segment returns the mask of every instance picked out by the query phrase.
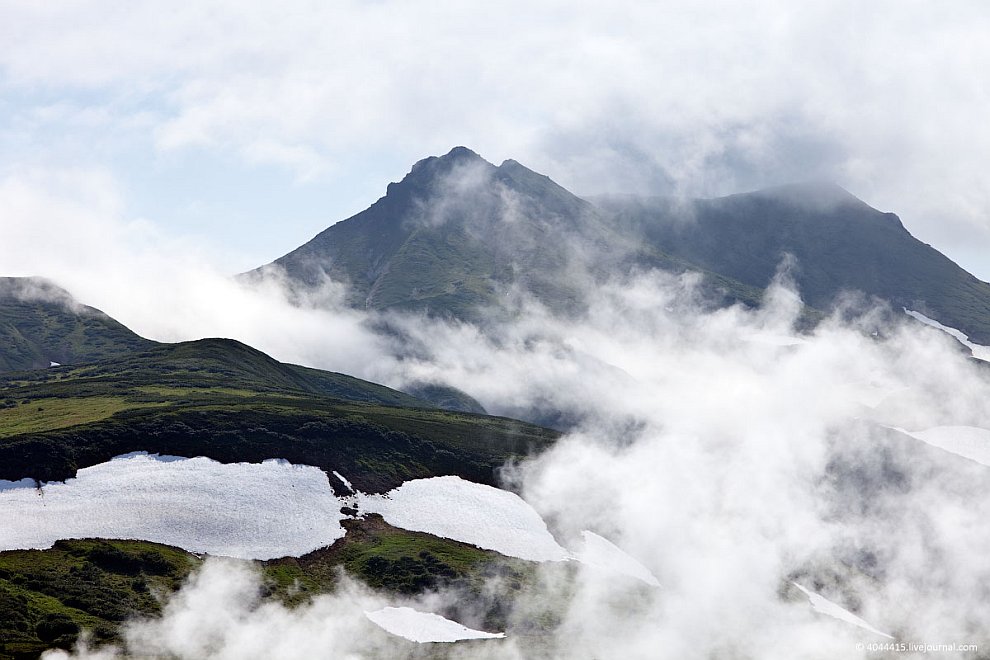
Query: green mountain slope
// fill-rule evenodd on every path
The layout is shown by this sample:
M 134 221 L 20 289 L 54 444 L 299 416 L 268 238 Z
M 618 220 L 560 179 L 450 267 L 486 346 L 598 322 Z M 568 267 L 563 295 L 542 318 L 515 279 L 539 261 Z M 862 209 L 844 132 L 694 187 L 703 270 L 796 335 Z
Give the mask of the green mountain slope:
M 895 214 L 879 212 L 837 186 L 822 184 L 801 184 L 715 199 L 675 203 L 666 199 L 614 200 L 600 204 L 623 230 L 690 263 L 754 287 L 767 286 L 786 253 L 797 259 L 792 274 L 807 305 L 826 311 L 841 291 L 858 291 L 887 300 L 894 305 L 919 310 L 945 324 L 962 330 L 979 343 L 990 343 L 990 285 L 975 278 L 932 247 L 915 239 L 903 226 Z
M 64 364 L 88 362 L 119 356 L 132 351 L 150 347 L 155 343 L 139 336 L 98 310 L 79 304 L 65 290 L 46 280 L 39 278 L 0 278 L 0 372 L 20 370 L 46 368 L 53 362 Z
M 56 388 L 60 383 L 76 386 L 85 382 L 104 382 L 111 378 L 117 387 L 134 387 L 154 383 L 156 387 L 197 388 L 223 387 L 229 390 L 241 390 L 262 393 L 305 394 L 337 397 L 343 399 L 399 406 L 434 407 L 426 401 L 387 387 L 342 374 L 282 363 L 260 351 L 235 340 L 213 338 L 180 343 L 157 345 L 148 350 L 129 354 L 119 358 L 31 376 L 32 380 L 44 382 Z M 0 384 L 7 382 L 20 382 L 21 374 L 12 374 L 0 378 Z
M 559 435 L 554 432 L 515 420 L 439 410 L 423 400 L 354 378 L 284 364 L 233 340 L 204 340 L 163 346 L 117 359 L 83 366 L 6 374 L 0 381 L 0 479 L 60 480 L 74 475 L 76 470 L 127 452 L 144 451 L 187 456 L 204 455 L 223 462 L 250 461 L 278 458 L 346 473 L 355 486 L 367 492 L 387 491 L 406 480 L 452 473 L 478 482 L 496 484 L 498 470 L 506 461 L 546 447 Z

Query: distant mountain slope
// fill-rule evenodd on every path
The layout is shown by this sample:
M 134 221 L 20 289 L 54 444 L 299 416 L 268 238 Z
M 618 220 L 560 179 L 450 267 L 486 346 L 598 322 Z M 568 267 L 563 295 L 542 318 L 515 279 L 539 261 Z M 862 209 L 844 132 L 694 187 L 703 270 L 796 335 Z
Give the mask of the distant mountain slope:
M 46 368 L 53 362 L 68 364 L 90 362 L 122 355 L 152 346 L 154 342 L 141 337 L 97 309 L 79 304 L 68 292 L 49 281 L 39 278 L 7 278 L 0 278 L 0 372 L 7 371 Z
M 418 384 L 416 396 L 341 374 L 280 363 L 259 351 L 235 341 L 214 339 L 176 344 L 163 344 L 143 338 L 99 310 L 80 304 L 65 290 L 43 278 L 0 278 L 0 374 L 47 368 L 53 363 L 64 366 L 92 365 L 75 373 L 128 375 L 129 380 L 149 377 L 148 368 L 160 375 L 163 369 L 175 371 L 184 364 L 190 365 L 189 383 L 195 382 L 197 372 L 210 371 L 226 375 L 231 386 L 246 384 L 261 391 L 301 390 L 307 393 L 393 405 L 432 407 L 485 414 L 485 410 L 479 403 L 459 390 L 438 384 Z
M 895 214 L 879 212 L 834 184 L 799 184 L 721 198 L 677 203 L 665 199 L 613 200 L 599 204 L 625 232 L 642 235 L 646 242 L 695 265 L 755 287 L 767 286 L 786 253 L 797 258 L 792 274 L 807 305 L 826 311 L 840 291 L 860 291 L 889 301 L 894 305 L 919 310 L 947 325 L 961 329 L 978 343 L 990 343 L 990 284 L 977 279 L 936 250 L 911 236 Z
M 246 277 L 259 277 L 274 265 L 282 268 L 296 287 L 319 285 L 325 275 L 350 285 L 351 305 L 371 309 L 415 309 L 476 321 L 480 307 L 497 307 L 514 288 L 524 289 L 555 310 L 581 310 L 583 294 L 604 278 L 646 268 L 703 273 L 703 289 L 716 301 L 757 304 L 786 253 L 795 256 L 794 276 L 807 306 L 825 312 L 842 291 L 859 291 L 913 309 L 966 333 L 977 343 L 990 343 L 990 285 L 973 277 L 936 250 L 912 237 L 894 214 L 879 212 L 835 185 L 794 185 L 709 200 L 679 200 L 628 197 L 582 200 L 548 179 L 510 160 L 497 167 L 460 146 L 443 157 L 422 159 L 400 183 L 389 184 L 387 194 L 365 211 L 331 226 L 306 244 Z M 805 318 L 820 316 L 811 310 Z

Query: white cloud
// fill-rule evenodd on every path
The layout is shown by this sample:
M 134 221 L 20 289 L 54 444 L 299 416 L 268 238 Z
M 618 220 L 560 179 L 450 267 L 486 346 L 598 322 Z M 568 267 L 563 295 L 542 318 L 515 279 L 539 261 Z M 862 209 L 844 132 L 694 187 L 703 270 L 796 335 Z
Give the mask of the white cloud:
M 27 174 L 0 179 L 0 214 L 9 226 L 0 245 L 0 260 L 7 276 L 44 275 L 67 289 L 81 302 L 99 308 L 143 336 L 160 341 L 181 341 L 212 337 L 237 338 L 284 361 L 315 365 L 359 375 L 372 375 L 382 341 L 364 326 L 365 316 L 341 305 L 342 287 L 329 282 L 319 295 L 320 308 L 291 305 L 277 280 L 251 291 L 211 265 L 196 237 L 174 238 L 150 220 L 128 218 L 114 180 L 103 172 L 86 170 L 37 170 Z
M 346 317 L 280 304 L 272 290 L 251 298 L 195 271 L 203 293 L 181 276 L 167 300 L 171 321 L 140 306 L 134 317 L 183 330 L 224 327 L 239 337 L 313 358 L 307 362 L 349 366 L 392 382 L 433 377 L 460 387 L 500 414 L 541 405 L 573 414 L 581 423 L 550 451 L 505 473 L 564 547 L 578 547 L 582 531 L 593 530 L 625 550 L 664 586 L 660 589 L 591 570 L 568 575 L 544 566 L 507 615 L 507 645 L 480 652 L 497 657 L 534 657 L 538 652 L 525 639 L 512 643 L 513 632 L 534 619 L 559 621 L 554 634 L 544 640 L 546 657 L 650 657 L 658 647 L 680 656 L 726 654 L 765 658 L 869 657 L 855 649 L 864 631 L 816 614 L 789 582 L 795 581 L 905 642 L 980 642 L 988 633 L 979 615 L 990 573 L 986 467 L 884 429 L 965 425 L 990 429 L 985 402 L 990 393 L 986 374 L 958 354 L 948 337 L 895 314 L 906 325 L 891 328 L 887 340 L 870 337 L 874 316 L 845 324 L 833 319 L 796 342 L 760 341 L 759 337 L 791 337 L 797 309 L 793 292 L 775 290 L 762 310 L 726 309 L 703 313 L 697 305 L 696 280 L 652 273 L 598 287 L 589 293 L 591 309 L 580 319 L 562 319 L 524 302 L 517 320 L 487 329 L 395 316 L 390 321 L 410 337 L 416 349 L 399 362 L 361 326 L 359 314 Z M 375 608 L 344 593 L 291 613 L 222 591 L 210 603 L 210 617 L 203 614 L 196 581 L 159 623 L 139 624 L 127 639 L 133 648 L 193 657 L 242 657 L 255 651 L 282 652 L 272 622 L 296 635 L 284 654 L 331 643 L 323 626 L 364 642 L 352 613 Z M 469 604 L 459 595 L 442 594 L 425 597 L 426 610 Z M 132 299 L 149 280 L 126 280 Z M 135 308 L 125 296 L 115 297 L 122 311 Z M 344 645 L 359 658 L 375 652 Z
M 131 218 L 116 176 L 101 167 L 22 171 L 9 166 L 0 186 L 1 262 L 8 274 L 45 274 L 154 339 L 236 336 L 278 357 L 388 381 L 439 379 L 463 388 L 495 412 L 513 414 L 539 405 L 581 415 L 582 424 L 550 453 L 518 469 L 516 482 L 566 546 L 584 529 L 594 529 L 630 552 L 665 586 L 646 595 L 585 575 L 566 599 L 556 649 L 561 657 L 651 657 L 659 647 L 672 656 L 855 657 L 855 631 L 832 627 L 779 593 L 792 577 L 886 631 L 910 641 L 982 641 L 988 634 L 981 613 L 990 579 L 986 468 L 883 430 L 879 425 L 916 429 L 960 425 L 988 428 L 986 376 L 962 360 L 942 338 L 907 329 L 882 342 L 834 321 L 793 346 L 751 339 L 792 335 L 794 308 L 785 294 L 757 313 L 734 308 L 699 314 L 690 279 L 651 274 L 601 287 L 586 319 L 561 320 L 530 304 L 517 322 L 485 335 L 475 327 L 396 318 L 420 348 L 420 358 L 396 363 L 361 314 L 331 304 L 329 312 L 290 307 L 276 286 L 251 294 L 225 279 L 193 239 L 174 240 L 159 222 Z M 399 154 L 408 161 L 466 142 L 494 161 L 513 156 L 579 192 L 618 187 L 706 194 L 816 175 L 832 176 L 881 209 L 898 211 L 920 236 L 947 248 L 967 242 L 990 254 L 988 186 L 981 178 L 990 144 L 980 72 L 987 69 L 986 16 L 981 4 L 812 2 L 636 4 L 587 7 L 566 3 L 414 6 L 394 3 L 131 5 L 110 12 L 104 3 L 80 1 L 70 6 L 6 3 L 0 36 L 0 60 L 6 90 L 98 90 L 100 99 L 138 96 L 149 104 L 154 143 L 163 151 L 202 149 L 295 167 L 301 177 L 344 165 L 355 151 Z M 273 653 L 266 622 L 237 608 L 211 635 L 257 629 Z M 342 631 L 358 624 L 342 613 Z
M 277 603 L 261 601 L 261 578 L 251 566 L 244 563 L 212 559 L 206 562 L 183 590 L 166 605 L 162 618 L 132 622 L 125 630 L 123 648 L 92 649 L 82 646 L 72 656 L 94 660 L 127 657 L 126 653 L 178 658 L 184 660 L 218 660 L 278 658 L 286 660 L 325 657 L 352 659 L 370 657 L 399 657 L 407 653 L 410 643 L 399 644 L 365 618 L 363 611 L 382 606 L 383 601 L 349 580 L 342 580 L 340 592 L 333 596 L 322 596 L 296 610 L 291 610 Z M 52 651 L 43 656 L 51 660 L 70 657 L 66 652 Z
M 990 266 L 966 244 L 990 245 L 990 191 L 981 177 L 990 140 L 983 118 L 988 99 L 979 74 L 990 65 L 990 49 L 983 38 L 989 21 L 979 2 L 955 3 L 951 11 L 923 3 L 763 2 L 744 5 L 722 1 L 596 6 L 554 2 L 472 6 L 446 2 L 429 8 L 393 2 L 202 3 L 184 8 L 165 2 L 123 6 L 82 0 L 56 10 L 26 2 L 6 2 L 0 60 L 8 97 L 30 106 L 38 90 L 49 95 L 95 93 L 89 104 L 115 107 L 115 125 L 129 121 L 119 113 L 121 98 L 134 102 L 126 111 L 153 120 L 154 145 L 163 150 L 209 149 L 249 163 L 269 163 L 293 169 L 300 178 L 326 176 L 354 164 L 357 154 L 388 153 L 390 162 L 407 163 L 463 142 L 496 160 L 512 157 L 549 174 L 578 193 L 614 190 L 715 194 L 816 176 L 832 177 L 880 208 L 902 213 L 912 231 L 990 274 Z

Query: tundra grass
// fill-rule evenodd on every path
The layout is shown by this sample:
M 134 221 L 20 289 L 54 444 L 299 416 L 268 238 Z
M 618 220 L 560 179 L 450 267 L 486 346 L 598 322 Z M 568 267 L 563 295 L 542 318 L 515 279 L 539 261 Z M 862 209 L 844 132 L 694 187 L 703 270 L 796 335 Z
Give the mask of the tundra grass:
M 102 420 L 124 410 L 145 407 L 159 404 L 134 402 L 123 397 L 94 396 L 79 398 L 46 398 L 22 400 L 11 406 L 0 410 L 0 438 L 26 433 L 35 433 L 70 427 Z

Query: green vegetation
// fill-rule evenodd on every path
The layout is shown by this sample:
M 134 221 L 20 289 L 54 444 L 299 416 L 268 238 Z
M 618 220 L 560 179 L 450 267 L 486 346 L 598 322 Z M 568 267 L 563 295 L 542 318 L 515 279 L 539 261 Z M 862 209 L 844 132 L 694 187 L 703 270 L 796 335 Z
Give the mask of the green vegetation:
M 205 390 L 212 394 L 241 396 L 248 394 L 318 395 L 390 405 L 433 407 L 428 402 L 386 387 L 346 375 L 282 363 L 259 351 L 234 340 L 222 339 L 206 339 L 198 341 L 157 345 L 153 348 L 90 364 L 31 372 L 0 375 L 0 387 L 19 385 L 38 392 L 58 392 L 95 391 L 112 384 L 112 391 L 143 391 L 151 401 L 156 394 L 166 398 L 181 394 L 195 395 Z
M 36 658 L 43 650 L 54 647 L 70 648 L 82 630 L 88 630 L 96 644 L 118 641 L 121 624 L 132 618 L 158 615 L 169 594 L 175 591 L 202 560 L 196 556 L 175 548 L 148 542 L 89 540 L 58 541 L 52 549 L 0 552 L 0 660 L 11 658 Z M 318 594 L 332 592 L 338 584 L 341 569 L 376 589 L 398 594 L 409 594 L 442 587 L 458 588 L 478 596 L 485 576 L 506 575 L 506 590 L 520 590 L 533 571 L 527 563 L 450 540 L 391 527 L 376 515 L 364 519 L 344 520 L 347 535 L 331 546 L 297 558 L 286 558 L 265 562 L 254 562 L 262 572 L 263 596 L 276 598 L 290 606 L 304 603 Z M 494 627 L 499 627 L 499 611 L 492 612 Z
M 62 364 L 89 362 L 115 357 L 153 346 L 154 342 L 142 338 L 98 310 L 78 304 L 67 292 L 48 281 L 38 278 L 0 278 L 0 372 L 45 368 L 53 361 Z
M 373 588 L 404 594 L 412 594 L 445 586 L 463 586 L 480 590 L 483 577 L 497 567 L 517 572 L 525 570 L 526 562 L 505 558 L 497 553 L 466 544 L 422 533 L 403 530 L 390 526 L 377 514 L 360 519 L 343 521 L 347 534 L 331 546 L 297 558 L 284 558 L 265 563 L 265 572 L 277 584 L 277 592 L 286 600 L 293 602 L 311 593 L 331 590 L 337 582 L 340 568 Z
M 558 436 L 554 431 L 509 419 L 439 410 L 420 399 L 351 377 L 284 364 L 233 340 L 205 340 L 157 347 L 114 360 L 75 367 L 0 375 L 0 479 L 60 480 L 73 476 L 76 470 L 134 450 L 186 456 L 203 455 L 224 462 L 259 461 L 275 457 L 345 473 L 356 487 L 368 492 L 385 491 L 411 479 L 452 473 L 481 483 L 495 484 L 498 470 L 505 462 L 545 448 Z
M 0 552 L 0 658 L 35 658 L 45 649 L 55 647 L 70 648 L 82 629 L 90 631 L 96 643 L 116 640 L 121 622 L 139 615 L 153 615 L 160 612 L 161 602 L 158 596 L 175 590 L 198 563 L 195 557 L 176 548 L 136 541 L 71 540 L 58 542 L 51 550 Z
M 90 396 L 82 398 L 42 398 L 20 401 L 15 398 L 8 399 L 16 403 L 0 410 L 0 438 L 25 433 L 38 433 L 102 420 L 124 410 L 162 404 L 155 404 L 130 400 L 123 397 Z

